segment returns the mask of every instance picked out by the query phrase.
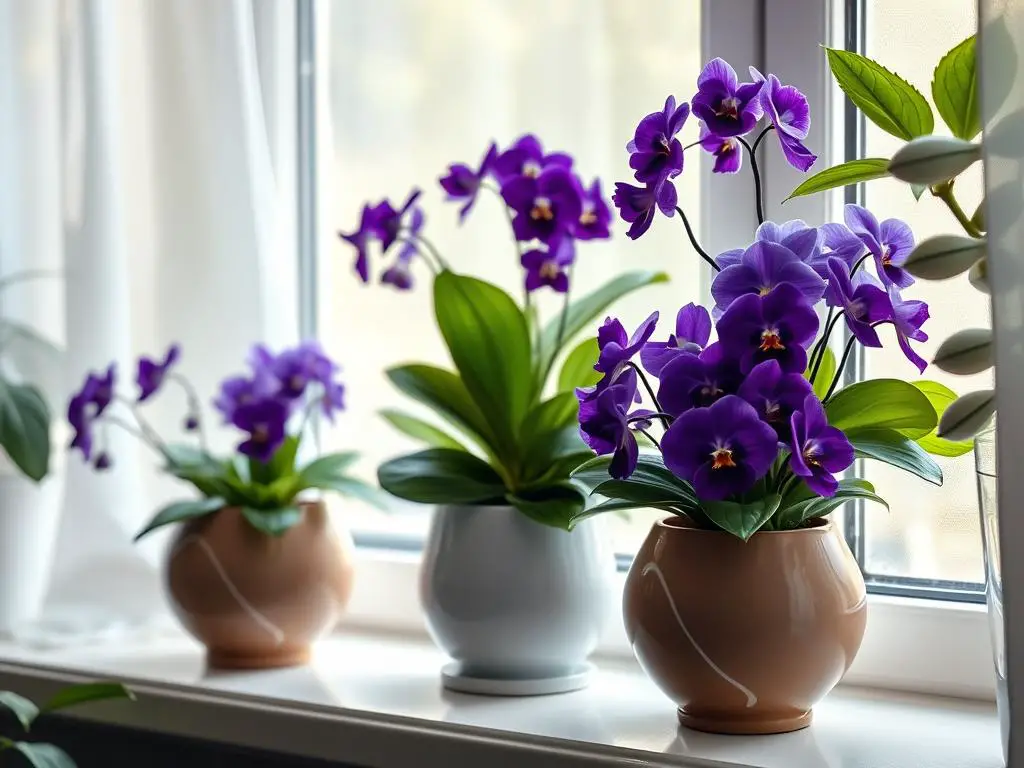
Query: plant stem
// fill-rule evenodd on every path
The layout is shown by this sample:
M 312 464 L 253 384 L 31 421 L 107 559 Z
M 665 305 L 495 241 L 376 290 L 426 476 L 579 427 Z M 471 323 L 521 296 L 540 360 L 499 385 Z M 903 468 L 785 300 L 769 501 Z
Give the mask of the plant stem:
M 670 414 L 662 412 L 654 412 L 647 414 L 632 416 L 627 419 L 627 422 L 631 424 L 643 421 L 648 421 L 653 418 L 657 418 L 663 420 L 674 418 Z
M 563 304 L 560 316 L 555 348 L 557 355 L 557 350 L 561 348 L 567 322 L 567 317 L 570 301 L 570 295 L 572 290 L 574 265 L 570 264 L 567 269 L 568 286 L 566 291 L 563 295 Z
M 751 151 L 755 153 L 760 144 L 767 134 L 775 128 L 774 124 L 770 124 L 765 127 L 752 144 Z
M 816 346 L 814 350 L 818 350 L 818 355 L 813 368 L 811 370 L 811 374 L 808 381 L 813 385 L 816 376 L 823 360 L 831 333 L 835 326 L 846 313 L 842 311 L 832 317 L 834 308 L 830 308 L 825 331 L 819 344 L 820 350 Z
M 439 273 L 440 268 L 424 253 L 417 248 L 416 253 L 430 269 L 435 276 Z M 419 245 L 419 242 L 412 238 L 402 237 L 398 237 L 395 242 L 398 243 L 409 244 L 415 247 Z
M 667 416 L 659 402 L 644 372 L 633 361 L 627 361 L 626 365 L 633 369 L 637 374 L 649 396 L 661 421 L 664 428 L 667 429 L 670 425 Z
M 440 254 L 439 250 L 426 238 L 422 235 L 409 233 L 413 243 L 421 245 L 428 250 L 437 262 L 440 267 L 441 271 L 445 271 L 449 270 L 449 266 Z
M 740 142 L 748 151 L 755 188 L 755 195 L 756 213 L 759 225 L 765 221 L 762 196 L 762 186 L 760 174 L 753 147 L 747 141 L 741 137 L 736 137 L 736 140 Z
M 944 202 L 949 209 L 968 235 L 972 237 L 979 238 L 983 237 L 982 233 L 970 220 L 970 219 L 963 210 L 956 198 L 953 191 L 953 182 L 952 180 L 937 187 L 938 191 L 932 190 L 932 194 Z
M 132 401 L 120 395 L 115 395 L 114 400 L 121 403 L 126 406 L 132 415 L 141 431 L 154 446 L 163 446 L 164 442 L 158 433 L 141 414 L 138 407 L 138 403 Z M 113 421 L 110 423 L 117 423 Z
M 186 379 L 183 375 L 176 373 L 171 373 L 168 377 L 180 385 L 186 394 L 191 414 L 196 420 L 199 439 L 201 449 L 204 453 L 208 453 L 209 449 L 205 429 L 204 420 L 202 416 L 200 401 L 197 393 L 191 382 Z
M 505 201 L 499 189 L 489 184 L 483 183 L 480 186 L 493 192 L 497 197 L 500 202 L 509 225 L 517 262 L 518 263 L 522 255 L 520 244 L 515 234 L 514 227 L 514 222 L 511 210 Z
M 661 451 L 661 446 L 658 440 L 651 435 L 646 429 L 639 427 L 634 428 L 643 434 L 647 439 L 651 441 L 658 450 Z
M 676 209 L 680 216 L 689 239 L 693 247 L 704 260 L 717 272 L 721 271 L 721 268 L 714 260 L 699 244 L 686 216 L 681 207 L 677 206 Z
M 119 427 L 155 451 L 162 457 L 165 455 L 161 449 L 162 443 L 153 441 L 152 438 L 139 428 L 120 418 L 111 414 L 103 414 L 96 421 L 110 424 Z
M 825 396 L 821 402 L 826 402 L 833 393 L 838 385 L 839 381 L 842 377 L 843 372 L 849 356 L 852 350 L 856 337 L 851 336 L 846 345 L 841 361 L 837 367 L 835 375 Z
M 866 260 L 872 256 L 870 252 L 865 254 L 856 262 L 851 270 L 850 276 L 853 277 L 863 264 Z

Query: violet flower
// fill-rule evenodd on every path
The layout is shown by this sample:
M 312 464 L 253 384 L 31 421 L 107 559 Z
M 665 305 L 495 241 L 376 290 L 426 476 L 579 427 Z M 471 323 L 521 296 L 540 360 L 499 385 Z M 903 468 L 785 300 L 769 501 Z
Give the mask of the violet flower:
M 659 377 L 662 369 L 680 352 L 684 351 L 699 354 L 710 338 L 712 327 L 710 315 L 705 308 L 691 302 L 680 309 L 677 314 L 675 330 L 665 342 L 648 341 L 640 350 L 641 361 L 645 369 L 654 376 Z
M 659 379 L 658 401 L 665 412 L 675 417 L 691 409 L 708 407 L 726 395 L 735 393 L 742 379 L 736 360 L 728 355 L 719 342 L 708 346 L 698 354 L 685 351 L 679 353 L 662 368 Z
M 790 433 L 790 418 L 793 413 L 801 408 L 807 395 L 812 393 L 812 386 L 802 374 L 784 372 L 776 360 L 766 360 L 753 368 L 745 378 L 737 391 L 737 395 L 753 406 L 762 420 L 769 424 L 776 432 L 780 441 L 788 441 Z
M 747 491 L 768 472 L 778 453 L 778 439 L 772 427 L 762 421 L 754 407 L 736 395 L 726 395 L 709 407 L 692 409 L 678 417 L 662 438 L 662 451 L 666 467 L 676 475 L 690 482 L 700 500 L 718 500 Z
M 923 373 L 928 364 L 910 345 L 910 340 L 921 341 L 928 341 L 928 335 L 920 328 L 929 317 L 929 308 L 925 302 L 917 300 L 903 300 L 895 287 L 890 287 L 889 292 L 893 313 L 893 323 L 900 348 L 911 363 L 917 367 L 920 373 Z
M 414 187 L 400 209 L 395 209 L 388 200 L 384 200 L 375 207 L 372 212 L 372 221 L 375 234 L 380 241 L 384 251 L 388 250 L 397 238 L 402 226 L 403 220 L 421 194 L 421 190 Z
M 758 97 L 761 90 L 761 83 L 739 83 L 735 70 L 721 58 L 715 58 L 706 64 L 698 79 L 698 91 L 691 101 L 693 113 L 702 120 L 711 133 L 722 138 L 743 135 L 752 130 L 762 115 L 762 106 Z
M 412 260 L 419 252 L 415 238 L 421 231 L 425 222 L 425 218 L 422 208 L 416 206 L 413 210 L 409 226 L 410 240 L 403 243 L 393 263 L 381 274 L 380 283 L 390 285 L 399 290 L 410 290 L 413 285 L 413 277 L 411 269 Z
M 828 424 L 824 408 L 815 395 L 811 394 L 806 397 L 802 408 L 790 416 L 792 449 L 789 465 L 792 472 L 803 479 L 811 490 L 821 496 L 834 496 L 839 486 L 834 474 L 844 471 L 853 464 L 855 457 L 854 448 L 841 430 Z
M 820 242 L 821 237 L 818 229 L 807 225 L 804 221 L 797 219 L 778 224 L 772 221 L 766 221 L 759 225 L 755 233 L 755 241 L 767 242 L 781 245 L 794 253 L 804 263 L 810 265 L 817 258 L 821 248 Z
M 806 97 L 795 86 L 784 86 L 774 74 L 768 74 L 767 79 L 753 67 L 750 67 L 750 73 L 755 80 L 763 85 L 759 98 L 762 107 L 775 129 L 784 155 L 788 163 L 799 170 L 805 173 L 818 158 L 801 141 L 807 137 L 810 124 L 810 111 Z
M 116 380 L 116 367 L 112 363 L 104 374 L 89 373 L 79 391 L 73 395 L 69 402 L 67 415 L 68 421 L 75 433 L 69 448 L 80 450 L 84 459 L 88 461 L 92 457 L 93 441 L 92 427 L 95 421 L 102 415 L 112 402 Z
M 613 204 L 619 209 L 620 215 L 630 226 L 626 236 L 634 240 L 643 235 L 651 227 L 657 207 L 669 218 L 674 215 L 678 199 L 677 189 L 669 179 L 656 186 L 637 187 L 627 183 L 617 182 L 612 197 Z
M 744 251 L 738 263 L 723 268 L 714 278 L 711 288 L 718 313 L 727 310 L 734 301 L 747 294 L 766 295 L 783 283 L 793 286 L 806 301 L 812 305 L 822 298 L 825 287 L 824 281 L 792 251 L 777 243 L 756 241 Z
M 160 389 L 170 369 L 180 357 L 180 347 L 176 344 L 172 344 L 167 351 L 163 361 L 157 361 L 145 356 L 139 358 L 137 369 L 136 382 L 140 390 L 137 401 L 141 403 L 148 399 Z
M 280 383 L 280 388 L 277 393 L 281 397 L 291 400 L 300 398 L 305 394 L 307 386 L 312 383 L 323 385 L 329 384 L 338 368 L 324 353 L 318 342 L 308 341 L 296 347 L 283 351 L 272 360 L 270 370 Z
M 222 382 L 218 395 L 213 402 L 214 408 L 223 415 L 225 423 L 233 422 L 236 412 L 241 408 L 254 402 L 273 396 L 281 385 L 278 379 L 270 372 L 269 368 L 256 368 L 252 377 L 240 376 L 229 377 Z
M 439 179 L 439 183 L 447 194 L 447 201 L 465 201 L 459 211 L 459 222 L 462 223 L 475 204 L 479 190 L 484 179 L 492 170 L 498 155 L 496 144 L 492 142 L 476 170 L 463 163 L 456 163 L 449 165 L 446 175 Z
M 356 250 L 357 256 L 354 266 L 357 274 L 363 283 L 369 283 L 369 257 L 368 250 L 372 238 L 376 236 L 376 209 L 365 203 L 362 209 L 359 226 L 355 231 L 347 234 L 342 232 L 338 233 L 339 237 L 352 245 Z
M 634 357 L 648 341 L 654 331 L 660 314 L 656 310 L 644 320 L 628 339 L 622 323 L 616 318 L 608 317 L 598 331 L 599 358 L 594 367 L 596 371 L 609 375 L 612 375 Z
M 572 230 L 573 236 L 578 240 L 606 239 L 610 237 L 611 211 L 602 193 L 600 180 L 595 178 L 591 186 L 582 192 L 581 201 L 581 211 L 576 223 Z
M 521 265 L 526 269 L 525 282 L 525 289 L 531 293 L 546 285 L 559 293 L 566 293 L 569 287 L 569 281 L 565 269 L 575 261 L 575 247 L 573 239 L 568 236 L 564 236 L 544 248 L 533 249 L 524 253 L 521 258 Z
M 579 410 L 580 434 L 585 443 L 599 455 L 614 454 L 608 472 L 614 479 L 625 479 L 632 475 L 636 467 L 639 453 L 632 427 L 649 425 L 649 421 L 641 418 L 632 424 L 629 419 L 651 415 L 649 411 L 638 411 L 631 415 L 629 411 L 636 397 L 637 391 L 636 373 L 628 369 L 611 385 L 601 391 L 594 397 L 581 399 Z
M 730 174 L 737 173 L 742 165 L 742 151 L 740 143 L 733 137 L 720 137 L 710 132 L 707 127 L 702 125 L 700 135 L 700 142 L 702 149 L 715 157 L 715 162 L 711 172 Z
M 553 167 L 545 170 L 537 177 L 525 175 L 513 179 L 502 187 L 502 194 L 507 204 L 516 212 L 512 225 L 515 238 L 520 241 L 540 240 L 547 243 L 569 231 L 575 226 L 583 211 L 580 189 L 571 173 L 560 167 Z
M 848 273 L 852 269 L 858 259 L 865 251 L 865 247 L 861 239 L 842 223 L 825 223 L 818 228 L 821 235 L 820 249 L 814 258 L 807 262 L 824 279 L 828 280 L 828 260 L 833 257 L 838 258 L 846 265 Z
M 807 356 L 805 346 L 815 338 L 819 324 L 817 315 L 797 287 L 784 282 L 765 295 L 749 294 L 740 297 L 730 305 L 718 322 L 717 326 L 720 342 L 727 353 L 737 358 L 741 372 L 748 374 L 755 365 L 769 359 L 776 359 L 784 372 L 803 373 L 806 368 Z
M 550 167 L 559 167 L 568 171 L 573 165 L 572 157 L 565 153 L 555 153 L 545 154 L 538 138 L 532 134 L 527 134 L 516 140 L 511 147 L 498 155 L 493 164 L 492 171 L 501 186 L 511 180 L 522 176 L 538 178 L 544 170 Z
M 887 287 L 893 285 L 899 288 L 906 288 L 914 283 L 914 279 L 903 266 L 914 247 L 914 238 L 910 227 L 904 222 L 894 218 L 887 219 L 880 224 L 872 213 L 865 208 L 854 204 L 847 204 L 844 209 L 844 218 L 847 226 L 860 239 L 874 259 L 879 277 Z
M 829 278 L 825 296 L 826 303 L 830 306 L 839 308 L 843 311 L 846 323 L 852 334 L 866 347 L 881 347 L 882 345 L 873 324 L 885 320 L 891 320 L 893 316 L 893 307 L 889 297 L 883 289 L 877 285 L 872 277 L 862 270 L 852 280 L 849 271 L 849 267 L 840 259 L 834 256 L 828 259 Z
M 249 437 L 238 446 L 238 452 L 265 463 L 271 459 L 286 437 L 286 426 L 291 410 L 287 402 L 274 398 L 264 398 L 239 406 L 233 413 L 232 424 L 242 430 L 249 433 Z
M 677 107 L 675 97 L 670 95 L 666 100 L 663 110 L 649 114 L 642 119 L 636 129 L 634 137 L 627 145 L 627 149 L 630 153 L 629 165 L 635 172 L 635 179 L 641 183 L 658 185 L 663 180 L 677 176 L 682 172 L 684 163 L 683 148 L 676 136 L 682 128 L 690 113 L 690 105 L 684 102 Z

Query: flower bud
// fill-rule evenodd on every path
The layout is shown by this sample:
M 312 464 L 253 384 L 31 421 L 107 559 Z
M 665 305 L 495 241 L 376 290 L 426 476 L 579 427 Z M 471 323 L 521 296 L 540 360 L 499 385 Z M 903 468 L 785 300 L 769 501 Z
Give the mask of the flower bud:
M 191 414 L 186 417 L 183 424 L 184 431 L 191 432 L 197 430 L 199 426 L 199 419 L 193 414 Z
M 948 406 L 940 419 L 937 434 L 940 438 L 957 441 L 970 439 L 984 428 L 996 411 L 996 398 L 995 391 L 990 389 L 969 393 L 959 398 Z
M 969 282 L 979 291 L 983 293 L 990 294 L 990 288 L 987 273 L 987 258 L 983 257 L 976 262 L 970 269 L 968 273 Z
M 985 255 L 986 241 L 982 239 L 971 238 L 957 235 L 939 235 L 920 242 L 909 255 L 904 266 L 914 277 L 930 280 L 938 280 L 950 278 L 968 270 L 975 263 Z
M 95 470 L 100 471 L 105 471 L 111 469 L 113 462 L 108 452 L 102 450 L 96 457 L 93 463 Z
M 940 136 L 922 136 L 912 140 L 897 151 L 889 162 L 888 169 L 893 177 L 912 184 L 934 185 L 957 176 L 981 157 L 981 145 L 950 137 Z
M 933 362 L 940 370 L 959 375 L 969 375 L 982 372 L 994 365 L 994 349 L 991 329 L 973 328 L 957 332 L 943 342 L 936 353 Z

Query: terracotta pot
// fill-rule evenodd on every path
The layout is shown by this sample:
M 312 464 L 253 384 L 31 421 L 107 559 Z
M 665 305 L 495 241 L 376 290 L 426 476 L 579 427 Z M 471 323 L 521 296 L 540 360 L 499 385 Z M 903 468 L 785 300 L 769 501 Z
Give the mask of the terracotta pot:
M 303 520 L 278 537 L 262 534 L 245 521 L 238 508 L 229 508 L 182 525 L 169 550 L 164 574 L 174 612 L 187 630 L 207 647 L 208 666 L 223 668 L 268 668 L 304 664 L 309 658 L 310 644 L 334 627 L 350 596 L 353 582 L 352 545 L 335 532 L 322 501 L 302 502 Z
M 794 731 L 811 724 L 812 708 L 841 680 L 859 650 L 866 623 L 866 589 L 860 570 L 846 544 L 827 521 L 819 520 L 811 527 L 793 531 L 756 533 L 747 543 L 725 532 L 696 529 L 679 517 L 656 522 L 635 559 L 626 579 L 623 604 L 626 632 L 638 661 L 651 679 L 677 704 L 680 723 L 696 730 L 734 734 L 762 734 Z

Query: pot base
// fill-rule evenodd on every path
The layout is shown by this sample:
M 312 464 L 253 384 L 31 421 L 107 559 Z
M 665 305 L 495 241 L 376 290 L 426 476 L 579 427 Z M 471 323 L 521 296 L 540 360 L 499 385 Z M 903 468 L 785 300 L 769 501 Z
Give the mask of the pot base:
M 208 648 L 206 657 L 208 669 L 230 669 L 234 670 L 251 669 L 267 669 L 300 666 L 307 664 L 310 660 L 311 652 L 309 646 L 300 647 L 286 647 L 282 649 L 264 653 L 249 653 L 220 649 Z
M 442 667 L 442 684 L 445 688 L 456 692 L 495 696 L 528 696 L 558 694 L 579 690 L 588 686 L 594 669 L 592 664 L 587 663 L 556 676 L 537 678 L 489 678 L 462 674 L 462 665 L 457 662 L 452 662 Z
M 692 730 L 704 732 L 731 735 L 763 735 L 793 732 L 807 727 L 812 723 L 813 712 L 809 710 L 796 716 L 771 718 L 733 718 L 718 716 L 702 716 L 689 714 L 679 708 L 678 717 L 680 724 Z

